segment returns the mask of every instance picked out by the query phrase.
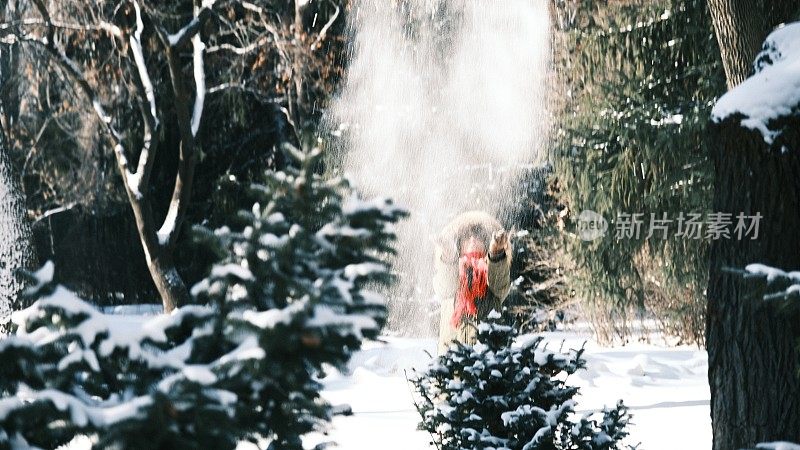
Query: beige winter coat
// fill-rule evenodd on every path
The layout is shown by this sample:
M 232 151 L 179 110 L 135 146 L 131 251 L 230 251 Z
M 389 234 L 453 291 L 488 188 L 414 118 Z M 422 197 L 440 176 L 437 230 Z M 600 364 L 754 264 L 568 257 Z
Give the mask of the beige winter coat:
M 478 227 L 483 230 L 490 239 L 493 232 L 502 230 L 501 224 L 487 213 L 480 211 L 471 211 L 460 215 L 444 228 L 439 236 L 434 258 L 435 273 L 434 278 L 434 290 L 441 304 L 438 351 L 441 355 L 453 340 L 465 343 L 475 343 L 477 335 L 475 324 L 486 318 L 494 308 L 500 313 L 504 301 L 510 290 L 510 269 L 512 253 L 510 246 L 505 249 L 505 257 L 494 262 L 486 256 L 488 268 L 488 292 L 485 298 L 476 300 L 477 318 L 463 317 L 461 326 L 456 329 L 451 324 L 458 284 L 458 261 L 450 263 L 442 261 L 443 245 L 455 245 L 456 240 L 470 233 L 470 229 Z M 488 252 L 490 241 L 484 243 Z

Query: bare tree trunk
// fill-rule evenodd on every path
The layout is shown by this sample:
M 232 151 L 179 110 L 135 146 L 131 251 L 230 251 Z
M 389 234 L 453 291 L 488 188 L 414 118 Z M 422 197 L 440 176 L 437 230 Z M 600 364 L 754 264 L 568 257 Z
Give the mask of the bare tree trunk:
M 33 270 L 37 262 L 36 253 L 32 241 L 31 230 L 26 211 L 24 196 L 11 162 L 5 131 L 12 125 L 8 122 L 17 119 L 19 100 L 18 89 L 13 79 L 17 74 L 17 62 L 19 55 L 20 46 L 11 46 L 4 52 L 0 53 L 0 334 L 4 331 L 3 319 L 11 312 L 27 306 L 21 302 L 20 295 L 25 286 L 21 277 L 15 272 L 19 269 Z M 16 5 L 3 2 L 0 6 L 0 20 L 5 21 L 8 15 L 14 15 Z
M 718 144 L 712 149 L 716 170 L 714 211 L 748 215 L 761 214 L 758 239 L 719 240 L 712 242 L 707 315 L 707 341 L 714 450 L 735 450 L 754 447 L 756 443 L 781 440 L 800 441 L 800 388 L 798 346 L 800 335 L 800 319 L 795 313 L 779 310 L 762 299 L 763 287 L 730 272 L 726 268 L 742 269 L 745 265 L 757 262 L 792 270 L 800 269 L 800 130 L 797 126 L 788 137 L 787 153 L 768 149 L 760 133 L 741 127 L 737 119 L 727 119 L 720 125 L 711 125 L 711 139 Z
M 148 268 L 155 285 L 161 297 L 163 306 L 165 312 L 170 312 L 180 305 L 188 304 L 189 296 L 187 288 L 182 278 L 178 272 L 170 251 L 161 248 L 155 255 L 151 255 L 145 247 Z
M 713 21 L 729 89 L 734 87 L 743 81 L 751 74 L 753 60 L 760 49 L 762 43 L 773 27 L 790 19 L 798 9 L 797 3 L 793 0 L 707 0 Z
M 19 269 L 32 270 L 36 263 L 35 251 L 31 241 L 31 231 L 30 224 L 27 219 L 24 198 L 13 172 L 3 131 L 0 131 L 0 333 L 4 328 L 4 319 L 13 311 L 28 306 L 21 303 L 20 295 L 25 286 L 22 278 L 15 272 Z
M 147 266 L 153 281 L 160 295 L 165 312 L 170 312 L 179 306 L 188 303 L 188 290 L 179 273 L 172 257 L 172 248 L 168 241 L 161 242 L 157 233 L 157 227 L 153 218 L 152 207 L 149 195 L 143 195 L 131 190 L 130 185 L 126 182 L 126 189 L 134 216 L 139 236 L 144 252 Z

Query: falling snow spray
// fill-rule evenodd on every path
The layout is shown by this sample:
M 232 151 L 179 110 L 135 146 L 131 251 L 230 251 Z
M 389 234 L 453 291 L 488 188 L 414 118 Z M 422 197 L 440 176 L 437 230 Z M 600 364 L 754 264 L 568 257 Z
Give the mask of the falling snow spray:
M 356 0 L 349 15 L 351 54 L 344 85 L 331 106 L 326 122 L 334 136 L 334 159 L 365 195 L 389 196 L 410 210 L 412 217 L 398 228 L 398 254 L 395 266 L 402 279 L 390 294 L 390 329 L 407 334 L 430 334 L 436 330 L 438 308 L 432 291 L 433 236 L 458 213 L 479 208 L 501 217 L 507 217 L 521 168 L 543 162 L 547 117 L 545 95 L 549 56 L 549 20 L 546 0 Z

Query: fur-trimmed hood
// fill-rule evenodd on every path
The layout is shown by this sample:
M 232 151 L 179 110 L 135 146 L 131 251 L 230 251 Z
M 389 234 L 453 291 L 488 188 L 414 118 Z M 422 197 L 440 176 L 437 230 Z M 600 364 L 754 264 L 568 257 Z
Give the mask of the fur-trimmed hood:
M 480 237 L 483 242 L 486 249 L 488 249 L 491 239 L 492 233 L 504 229 L 499 221 L 489 214 L 483 211 L 475 210 L 463 213 L 455 217 L 451 222 L 446 225 L 436 238 L 436 244 L 442 247 L 449 246 L 455 249 L 456 254 L 458 253 L 460 241 L 472 235 Z

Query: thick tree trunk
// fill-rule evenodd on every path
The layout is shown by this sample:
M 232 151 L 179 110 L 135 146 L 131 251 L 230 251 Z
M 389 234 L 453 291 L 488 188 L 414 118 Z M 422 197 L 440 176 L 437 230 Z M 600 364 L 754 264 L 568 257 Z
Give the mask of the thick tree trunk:
M 19 55 L 19 46 L 8 46 L 5 52 L 0 52 L 0 334 L 4 331 L 4 320 L 10 312 L 28 306 L 21 301 L 20 295 L 25 286 L 22 278 L 15 272 L 19 269 L 33 270 L 37 263 L 36 253 L 32 241 L 31 227 L 27 217 L 24 197 L 18 178 L 11 163 L 9 143 L 6 139 L 6 132 L 18 115 L 19 101 L 18 89 L 14 77 L 18 76 L 17 66 Z M 8 18 L 16 15 L 17 2 L 2 2 L 0 6 L 0 20 L 4 21 Z
M 30 270 L 35 268 L 36 261 L 34 248 L 31 241 L 31 232 L 30 225 L 27 219 L 24 198 L 13 172 L 7 149 L 5 145 L 4 133 L 0 130 L 0 333 L 4 328 L 4 320 L 10 312 L 20 309 L 25 306 L 21 301 L 20 294 L 25 286 L 21 277 L 15 272 L 19 269 L 25 269 Z
M 187 304 L 189 300 L 188 290 L 180 275 L 169 251 L 161 251 L 152 258 L 146 250 L 147 262 L 148 268 L 158 291 L 161 297 L 164 311 L 168 313 L 174 310 L 176 307 Z
M 798 5 L 795 0 L 707 0 L 712 17 L 726 75 L 728 87 L 732 88 L 744 81 L 752 71 L 752 64 L 765 38 L 774 27 L 791 19 L 798 9 Z
M 800 269 L 800 133 L 800 127 L 795 127 L 794 136 L 787 136 L 787 152 L 768 149 L 759 133 L 741 127 L 736 119 L 728 119 L 720 125 L 711 125 L 711 138 L 716 144 L 713 150 L 716 171 L 714 211 L 733 213 L 734 220 L 739 211 L 749 215 L 762 214 L 758 236 L 755 240 L 717 240 L 712 243 L 707 316 L 707 340 L 714 450 L 735 450 L 754 447 L 755 443 L 781 440 L 800 441 L 800 388 L 798 346 L 800 335 L 800 318 L 763 301 L 763 284 L 746 279 L 725 269 L 741 269 L 749 263 L 759 262 L 789 270 Z
M 178 271 L 172 256 L 172 244 L 167 241 L 162 242 L 159 238 L 154 220 L 149 196 L 137 196 L 126 183 L 129 198 L 141 243 L 143 248 L 148 269 L 162 300 L 164 312 L 169 313 L 179 306 L 187 304 L 189 299 L 188 289 Z

